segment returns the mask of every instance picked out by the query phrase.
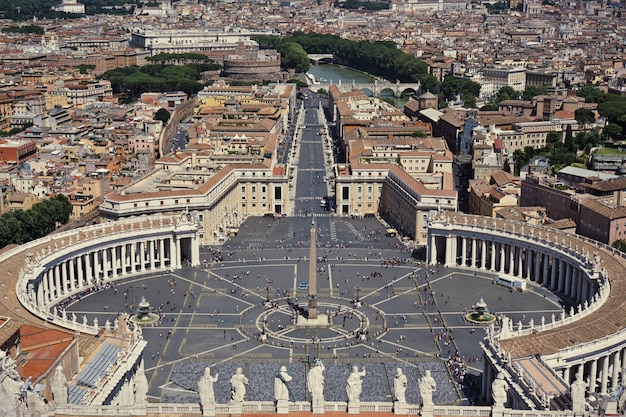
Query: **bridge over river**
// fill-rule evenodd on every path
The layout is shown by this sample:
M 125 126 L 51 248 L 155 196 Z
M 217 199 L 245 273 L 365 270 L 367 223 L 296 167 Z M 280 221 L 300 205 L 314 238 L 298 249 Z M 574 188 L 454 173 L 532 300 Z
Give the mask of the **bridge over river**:
M 390 91 L 394 97 L 400 97 L 404 95 L 419 94 L 421 87 L 421 83 L 402 83 L 398 82 L 394 83 L 376 80 L 372 83 L 361 83 L 357 82 L 347 83 L 341 83 L 333 84 L 338 87 L 340 91 L 345 92 L 355 89 L 360 89 L 365 93 L 374 97 L 380 97 L 382 92 Z M 308 87 L 315 91 L 321 89 L 328 91 L 332 83 L 319 83 L 315 82 Z

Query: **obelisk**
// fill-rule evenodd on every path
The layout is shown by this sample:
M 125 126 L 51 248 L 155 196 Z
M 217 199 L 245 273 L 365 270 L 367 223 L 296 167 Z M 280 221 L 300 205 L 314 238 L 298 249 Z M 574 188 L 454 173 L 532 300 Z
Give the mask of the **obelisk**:
M 317 296 L 316 283 L 317 277 L 316 272 L 316 228 L 314 219 L 312 219 L 310 233 L 309 269 L 309 278 L 308 301 L 308 320 L 317 320 L 318 315 L 317 312 Z

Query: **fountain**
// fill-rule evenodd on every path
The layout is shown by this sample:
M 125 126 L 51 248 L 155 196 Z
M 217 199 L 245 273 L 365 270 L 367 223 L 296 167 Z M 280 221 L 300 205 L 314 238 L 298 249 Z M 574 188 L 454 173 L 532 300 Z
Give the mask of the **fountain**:
M 489 324 L 495 321 L 496 317 L 488 311 L 487 305 L 482 297 L 481 297 L 478 303 L 473 306 L 473 311 L 469 313 L 465 316 L 468 321 L 475 324 L 482 325 Z
M 134 323 L 142 325 L 152 324 L 156 323 L 159 319 L 159 314 L 153 313 L 149 302 L 143 296 L 137 308 L 137 313 L 131 316 L 130 320 Z

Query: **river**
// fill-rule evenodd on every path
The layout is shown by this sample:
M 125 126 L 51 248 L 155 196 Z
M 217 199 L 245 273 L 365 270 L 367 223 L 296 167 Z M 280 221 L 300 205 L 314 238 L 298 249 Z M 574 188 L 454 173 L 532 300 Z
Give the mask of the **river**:
M 375 78 L 369 74 L 347 67 L 331 64 L 322 64 L 318 65 L 311 65 L 308 71 L 308 73 L 314 76 L 316 80 L 322 83 L 327 83 L 331 81 L 334 84 L 338 84 L 340 80 L 342 84 L 351 84 L 353 81 L 359 83 L 369 83 L 373 82 Z M 383 93 L 382 98 L 390 99 L 397 108 L 402 109 L 409 97 L 404 97 L 396 98 L 387 90 L 387 94 Z M 310 87 L 315 91 L 315 86 Z

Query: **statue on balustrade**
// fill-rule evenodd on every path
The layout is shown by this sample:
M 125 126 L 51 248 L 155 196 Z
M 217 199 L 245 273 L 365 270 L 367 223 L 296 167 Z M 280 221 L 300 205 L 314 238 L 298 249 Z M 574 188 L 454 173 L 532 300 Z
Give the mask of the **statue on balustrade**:
M 211 376 L 209 367 L 206 367 L 203 375 L 198 381 L 198 390 L 200 401 L 204 413 L 204 409 L 209 407 L 215 405 L 214 388 L 214 383 L 218 381 L 219 374 L 217 372 L 215 376 Z
M 394 396 L 396 401 L 400 403 L 406 403 L 406 397 L 407 377 L 403 372 L 401 368 L 397 368 L 395 377 L 394 378 Z
M 434 405 L 432 397 L 433 397 L 433 393 L 436 389 L 437 385 L 434 379 L 431 375 L 431 371 L 426 369 L 424 377 L 420 378 L 418 385 L 420 394 L 422 401 L 422 407 L 431 407 Z
M 291 390 L 288 384 L 294 378 L 288 374 L 286 366 L 281 366 L 280 370 L 276 374 L 274 384 L 275 401 L 289 401 L 290 397 L 293 397 Z
M 57 405 L 67 405 L 68 397 L 68 386 L 67 379 L 63 372 L 62 365 L 57 365 L 55 372 L 50 380 L 50 385 L 53 396 L 54 403 Z
M 325 378 L 323 374 L 325 367 L 320 359 L 316 358 L 314 362 L 314 366 L 309 369 L 307 376 L 307 387 L 311 395 L 313 405 L 321 405 L 324 401 L 324 390 Z
M 248 384 L 248 380 L 243 373 L 242 368 L 237 368 L 236 373 L 232 376 L 230 380 L 231 388 L 231 403 L 238 404 L 243 403 L 246 392 L 246 385 Z
M 504 378 L 504 376 L 502 373 L 498 373 L 497 377 L 492 383 L 491 390 L 492 392 L 493 408 L 504 408 L 507 401 L 508 385 Z
M 366 373 L 364 369 L 361 371 L 358 370 L 358 366 L 353 366 L 352 371 L 349 376 L 346 385 L 346 389 L 348 401 L 352 403 L 361 401 L 359 398 L 362 391 L 362 382 L 361 377 L 365 376 Z
M 570 385 L 570 394 L 572 402 L 572 410 L 576 413 L 580 412 L 581 413 L 585 411 L 586 399 L 587 383 L 583 380 L 583 376 L 581 371 L 577 372 L 576 380 Z

